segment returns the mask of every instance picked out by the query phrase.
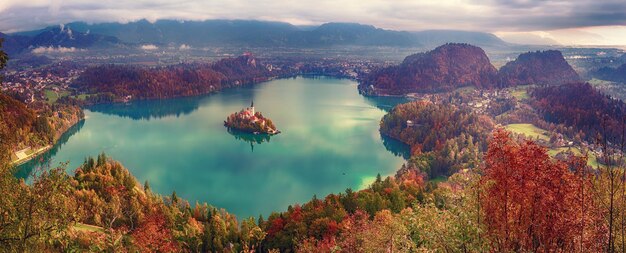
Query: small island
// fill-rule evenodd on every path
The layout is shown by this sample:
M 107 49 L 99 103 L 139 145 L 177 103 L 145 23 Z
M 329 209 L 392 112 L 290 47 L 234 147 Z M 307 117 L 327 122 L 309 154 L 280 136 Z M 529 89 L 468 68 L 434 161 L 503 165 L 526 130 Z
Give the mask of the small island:
M 276 128 L 274 124 L 271 119 L 266 118 L 259 112 L 255 112 L 254 104 L 252 101 L 250 107 L 243 109 L 228 116 L 224 124 L 228 129 L 233 129 L 245 132 L 256 134 L 265 134 L 274 135 L 280 133 Z

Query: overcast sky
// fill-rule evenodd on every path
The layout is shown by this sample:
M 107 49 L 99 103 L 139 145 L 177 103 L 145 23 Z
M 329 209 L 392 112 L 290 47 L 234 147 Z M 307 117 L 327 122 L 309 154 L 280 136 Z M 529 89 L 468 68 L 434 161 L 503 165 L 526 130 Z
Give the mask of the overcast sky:
M 213 19 L 248 19 L 282 21 L 298 25 L 313 25 L 329 22 L 354 22 L 374 25 L 381 28 L 411 31 L 431 29 L 453 29 L 492 32 L 505 39 L 514 41 L 519 40 L 567 44 L 608 45 L 626 45 L 626 0 L 439 0 L 431 1 L 409 0 L 260 0 L 192 0 L 186 1 L 164 0 L 0 0 L 0 32 L 11 32 L 41 28 L 45 26 L 77 21 L 96 22 L 127 22 L 144 18 L 149 20 L 166 19 L 198 20 Z

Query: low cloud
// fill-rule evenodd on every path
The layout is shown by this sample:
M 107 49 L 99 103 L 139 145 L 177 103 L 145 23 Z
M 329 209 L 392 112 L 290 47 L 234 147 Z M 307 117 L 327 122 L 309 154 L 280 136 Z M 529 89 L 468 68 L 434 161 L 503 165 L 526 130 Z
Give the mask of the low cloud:
M 159 48 L 155 45 L 151 44 L 145 44 L 147 45 L 142 45 L 140 48 L 143 50 L 156 50 Z
M 44 26 L 79 21 L 96 23 L 105 22 L 119 22 L 123 23 L 143 19 L 154 21 L 160 19 L 191 20 L 224 19 L 250 19 L 287 22 L 297 25 L 312 25 L 330 22 L 354 22 L 374 25 L 381 28 L 411 31 L 431 29 L 443 29 L 472 30 L 490 32 L 520 32 L 545 31 L 610 26 L 626 26 L 626 1 L 620 0 L 450 0 L 427 1 L 401 0 L 396 1 L 380 0 L 345 0 L 341 1 L 329 0 L 308 1 L 302 0 L 191 0 L 187 1 L 155 0 L 148 1 L 140 0 L 101 1 L 91 0 L 35 0 L 31 1 L 15 0 L 1 0 L 0 5 L 0 31 L 11 32 L 40 28 Z
M 183 44 L 181 46 L 180 44 L 179 50 L 188 50 L 192 48 L 188 45 L 184 44 Z
M 50 54 L 55 53 L 65 53 L 82 52 L 87 50 L 85 49 L 81 49 L 73 47 L 55 47 L 51 46 L 47 47 L 41 46 L 41 47 L 34 48 L 31 52 L 35 54 L 42 54 L 46 53 Z

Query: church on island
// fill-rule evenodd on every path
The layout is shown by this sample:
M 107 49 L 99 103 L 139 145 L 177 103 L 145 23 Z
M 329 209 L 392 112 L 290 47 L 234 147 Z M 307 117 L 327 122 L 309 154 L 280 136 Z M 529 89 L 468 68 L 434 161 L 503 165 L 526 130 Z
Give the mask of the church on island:
M 250 118 L 254 121 L 255 121 L 259 120 L 255 117 L 255 110 L 254 103 L 252 100 L 251 103 L 250 107 L 248 107 L 242 112 L 244 112 L 244 116 Z
M 252 101 L 249 107 L 245 108 L 238 112 L 231 114 L 224 123 L 225 126 L 230 129 L 234 129 L 246 132 L 257 134 L 268 134 L 272 135 L 280 133 L 276 128 L 273 122 L 269 118 L 265 118 L 261 113 L 255 111 L 254 102 Z

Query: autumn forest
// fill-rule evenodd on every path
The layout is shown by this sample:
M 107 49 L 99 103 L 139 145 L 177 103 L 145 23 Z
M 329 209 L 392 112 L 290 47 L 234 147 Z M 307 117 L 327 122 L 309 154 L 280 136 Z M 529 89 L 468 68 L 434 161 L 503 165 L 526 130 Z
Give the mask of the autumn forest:
M 208 62 L 180 63 L 156 66 L 105 64 L 87 64 L 65 86 L 57 85 L 43 93 L 46 99 L 35 99 L 41 92 L 27 96 L 17 90 L 0 92 L 0 252 L 440 252 L 626 252 L 626 104 L 584 80 L 558 50 L 531 51 L 520 54 L 497 69 L 482 48 L 465 43 L 446 43 L 426 52 L 410 55 L 397 64 L 380 64 L 367 71 L 337 71 L 337 65 L 312 68 L 298 60 L 256 57 L 249 53 Z M 79 167 L 70 167 L 66 161 L 59 166 L 51 162 L 30 171 L 27 177 L 16 177 L 21 160 L 45 159 L 31 152 L 31 147 L 40 147 L 43 153 L 59 145 L 59 140 L 73 126 L 89 120 L 84 114 L 102 118 L 94 104 L 118 104 L 118 116 L 141 122 L 141 132 L 149 132 L 148 121 L 162 120 L 168 124 L 191 112 L 203 110 L 196 105 L 172 113 L 151 111 L 147 118 L 126 113 L 134 101 L 152 101 L 212 94 L 242 87 L 256 87 L 274 78 L 290 78 L 307 74 L 345 78 L 356 83 L 349 87 L 361 101 L 381 97 L 407 99 L 388 107 L 345 104 L 304 104 L 293 113 L 301 120 L 309 115 L 312 106 L 344 106 L 359 118 L 340 119 L 343 127 L 358 129 L 375 114 L 375 139 L 387 147 L 392 139 L 403 146 L 402 165 L 387 175 L 376 174 L 360 188 L 347 187 L 342 191 L 322 195 L 312 194 L 310 199 L 264 215 L 238 218 L 227 209 L 152 188 L 150 180 L 139 180 L 131 166 L 127 167 L 106 151 L 116 147 L 103 147 L 97 156 L 86 155 Z M 280 125 L 282 133 L 272 139 L 264 133 L 278 133 L 273 121 L 254 109 L 255 102 L 251 107 L 232 114 L 221 122 L 204 122 L 205 118 L 198 117 L 206 129 L 215 123 L 225 132 L 235 135 L 233 142 L 243 138 L 230 131 L 238 128 L 263 140 L 255 144 L 267 146 L 281 142 L 279 138 L 291 132 L 308 134 L 298 148 L 305 149 L 316 144 L 316 135 L 298 128 L 297 124 Z M 0 50 L 0 69 L 5 67 L 9 56 Z M 219 103 L 209 98 L 196 103 Z M 226 99 L 244 99 L 228 93 Z M 265 107 L 278 102 L 265 100 Z M 272 152 L 256 149 L 263 156 Z M 285 196 L 295 189 L 282 190 Z M 254 96 L 263 92 L 252 90 Z

